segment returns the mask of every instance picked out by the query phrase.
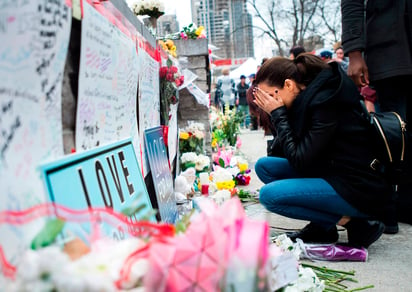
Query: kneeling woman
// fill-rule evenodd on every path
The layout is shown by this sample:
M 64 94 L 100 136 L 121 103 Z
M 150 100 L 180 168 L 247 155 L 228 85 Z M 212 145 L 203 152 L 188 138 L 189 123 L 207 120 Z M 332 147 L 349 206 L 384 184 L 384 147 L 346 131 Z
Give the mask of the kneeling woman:
M 343 226 L 347 229 L 349 245 L 367 247 L 379 238 L 385 226 L 379 221 L 369 221 L 381 218 L 385 204 L 390 202 L 391 187 L 380 174 L 370 167 L 370 163 L 374 158 L 374 147 L 367 124 L 360 114 L 362 111 L 359 92 L 354 84 L 339 67 L 335 62 L 327 64 L 312 54 L 301 54 L 294 60 L 275 57 L 265 62 L 258 72 L 254 84 L 255 104 L 270 115 L 272 126 L 277 131 L 272 149 L 276 156 L 260 158 L 255 167 L 258 177 L 265 183 L 260 192 L 260 201 L 269 211 L 295 219 L 307 220 L 312 222 L 299 232 L 288 235 L 293 239 L 300 238 L 305 242 L 333 243 L 339 239 L 336 224 Z

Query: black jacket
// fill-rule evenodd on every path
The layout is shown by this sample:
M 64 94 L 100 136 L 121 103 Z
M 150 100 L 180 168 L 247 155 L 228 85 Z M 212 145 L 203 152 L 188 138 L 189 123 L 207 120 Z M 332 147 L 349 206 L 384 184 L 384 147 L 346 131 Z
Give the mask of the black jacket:
M 272 111 L 271 116 L 272 122 L 277 131 L 274 148 L 278 151 L 278 155 L 287 158 L 291 165 L 305 177 L 318 177 L 323 178 L 348 202 L 353 206 L 364 213 L 380 217 L 382 207 L 388 203 L 391 188 L 381 175 L 370 168 L 369 164 L 374 159 L 374 146 L 368 124 L 359 114 L 361 110 L 360 101 L 361 97 L 355 85 L 340 68 L 338 64 L 333 62 L 330 69 L 323 70 L 309 86 L 298 95 L 288 111 L 285 106 Z
M 342 24 L 342 44 L 344 48 L 345 54 L 357 50 L 364 52 L 367 65 L 371 81 L 379 80 L 390 77 L 402 75 L 408 75 L 412 74 L 412 0 L 367 0 L 366 11 L 365 10 L 364 0 L 341 0 Z

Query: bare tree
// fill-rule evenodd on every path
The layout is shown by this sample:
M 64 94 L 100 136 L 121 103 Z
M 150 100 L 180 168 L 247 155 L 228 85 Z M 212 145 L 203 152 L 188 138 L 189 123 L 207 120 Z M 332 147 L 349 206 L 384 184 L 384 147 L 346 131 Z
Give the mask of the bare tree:
M 305 39 L 318 35 L 323 36 L 327 34 L 332 34 L 335 41 L 340 35 L 340 14 L 336 12 L 336 3 L 327 4 L 328 0 L 272 0 L 268 1 L 262 0 L 246 0 L 254 16 L 262 25 L 254 25 L 255 31 L 260 31 L 259 37 L 267 36 L 274 42 L 278 50 L 280 56 L 284 56 L 287 49 L 297 45 L 304 45 Z M 340 1 L 336 1 L 338 8 Z
M 340 1 L 336 1 L 322 0 L 319 6 L 318 12 L 321 20 L 320 25 L 326 29 L 323 35 L 326 38 L 330 39 L 335 43 L 341 40 L 341 18 Z
M 283 44 L 287 45 L 287 41 L 280 37 L 277 30 L 278 28 L 278 24 L 279 20 L 277 16 L 279 16 L 279 10 L 281 7 L 281 0 L 276 0 L 268 1 L 265 9 L 262 9 L 257 0 L 247 0 L 247 4 L 248 2 L 253 9 L 255 14 L 255 17 L 259 19 L 263 24 L 262 26 L 253 26 L 261 32 L 260 36 L 267 36 L 272 39 L 275 43 L 278 49 L 280 55 L 283 56 L 284 54 Z

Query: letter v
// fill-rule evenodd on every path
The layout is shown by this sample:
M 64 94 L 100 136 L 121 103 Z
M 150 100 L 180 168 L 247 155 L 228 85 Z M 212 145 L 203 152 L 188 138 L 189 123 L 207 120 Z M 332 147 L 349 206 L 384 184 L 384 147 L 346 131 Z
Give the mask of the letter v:
M 110 157 L 106 157 L 106 159 L 110 168 L 111 173 L 117 189 L 120 199 L 121 203 L 125 202 L 124 201 L 124 197 L 123 194 L 119 177 L 117 169 L 114 155 L 111 155 L 113 166 L 112 168 L 112 165 L 110 161 Z M 114 170 L 113 172 L 113 168 L 114 166 Z

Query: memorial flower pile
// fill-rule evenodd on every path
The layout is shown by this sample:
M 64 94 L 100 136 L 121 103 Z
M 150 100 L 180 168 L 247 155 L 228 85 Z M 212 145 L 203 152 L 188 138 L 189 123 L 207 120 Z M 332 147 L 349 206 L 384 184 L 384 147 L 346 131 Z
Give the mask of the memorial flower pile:
M 83 223 L 98 215 L 98 224 L 106 223 L 112 226 L 130 224 L 131 230 L 144 230 L 150 226 L 151 232 L 146 233 L 129 237 L 117 241 L 109 236 L 93 231 L 86 235 L 93 240 L 87 243 L 77 237 L 59 242 L 58 233 L 51 232 L 57 236 L 34 250 L 29 249 L 22 253 L 15 266 L 8 262 L 0 245 L 0 269 L 5 277 L 1 287 L 8 291 L 171 291 L 189 291 L 200 289 L 207 291 L 267 291 L 271 288 L 282 288 L 297 277 L 289 277 L 286 282 L 284 276 L 274 277 L 287 268 L 280 252 L 268 252 L 274 248 L 268 243 L 269 230 L 267 222 L 249 219 L 238 199 L 225 200 L 219 207 L 212 201 L 199 202 L 199 212 L 194 216 L 185 217 L 184 227 L 178 235 L 173 225 L 147 222 L 131 222 L 121 214 L 108 209 L 84 210 L 84 214 L 73 219 L 69 226 L 76 227 L 81 217 Z M 6 214 L 0 213 L 0 218 L 8 218 L 9 224 L 22 224 L 30 222 L 38 213 L 30 209 Z M 217 194 L 223 197 L 229 195 L 225 190 Z M 19 216 L 24 216 L 26 220 L 18 220 Z M 276 285 L 269 283 L 270 278 Z M 103 213 L 110 215 L 108 219 Z M 292 265 L 296 268 L 294 261 Z
M 158 18 L 164 14 L 165 12 L 165 8 L 163 2 L 158 0 L 133 0 L 131 1 L 129 0 L 129 6 L 135 15 L 147 15 L 151 17 Z
M 204 151 L 204 145 L 205 129 L 203 123 L 190 123 L 187 127 L 180 131 L 179 136 L 179 149 L 180 153 L 190 152 L 194 152 L 201 155 Z

